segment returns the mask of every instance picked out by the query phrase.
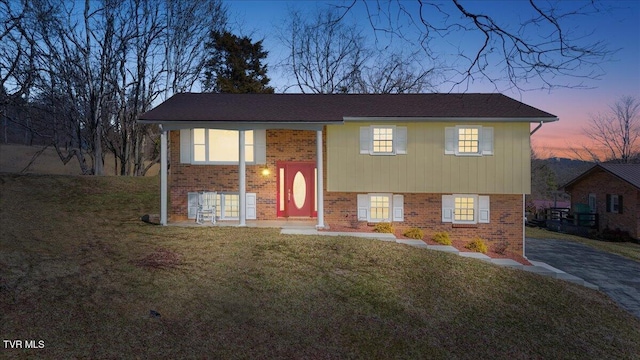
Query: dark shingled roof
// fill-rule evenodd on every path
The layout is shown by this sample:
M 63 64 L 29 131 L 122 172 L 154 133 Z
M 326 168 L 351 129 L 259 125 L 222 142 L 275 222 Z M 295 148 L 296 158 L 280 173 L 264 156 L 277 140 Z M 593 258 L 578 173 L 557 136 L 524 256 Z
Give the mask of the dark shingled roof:
M 563 186 L 563 188 L 570 188 L 582 179 L 595 171 L 600 170 L 607 172 L 634 186 L 640 190 L 640 164 L 620 164 L 600 163 L 595 165 Z
M 556 116 L 520 102 L 501 94 L 318 94 L 226 94 L 204 93 L 181 93 L 173 96 L 153 109 L 141 115 L 139 119 L 144 122 L 161 123 L 167 121 L 209 121 L 232 122 L 294 122 L 319 123 L 342 122 L 345 117 L 388 117 L 441 118 L 499 118 L 514 121 L 557 121 Z

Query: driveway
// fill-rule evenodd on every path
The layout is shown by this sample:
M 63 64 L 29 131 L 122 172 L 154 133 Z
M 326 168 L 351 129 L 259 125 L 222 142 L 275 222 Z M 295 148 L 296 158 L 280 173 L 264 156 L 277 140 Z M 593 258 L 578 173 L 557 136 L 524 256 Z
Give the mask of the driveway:
M 597 250 L 579 243 L 560 240 L 526 238 L 525 249 L 526 255 L 529 260 L 540 261 L 548 264 L 567 273 L 581 278 L 588 282 L 599 286 L 600 290 L 607 294 L 623 308 L 640 318 L 640 263 L 617 255 Z

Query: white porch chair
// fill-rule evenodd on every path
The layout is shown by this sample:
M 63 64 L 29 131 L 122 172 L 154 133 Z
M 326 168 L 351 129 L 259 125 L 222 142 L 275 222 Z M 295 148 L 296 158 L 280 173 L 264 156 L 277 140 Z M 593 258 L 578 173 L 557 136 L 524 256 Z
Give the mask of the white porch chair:
M 212 224 L 216 224 L 216 202 L 217 192 L 203 191 L 198 192 L 198 205 L 196 215 L 196 223 L 201 224 L 205 221 L 210 220 Z

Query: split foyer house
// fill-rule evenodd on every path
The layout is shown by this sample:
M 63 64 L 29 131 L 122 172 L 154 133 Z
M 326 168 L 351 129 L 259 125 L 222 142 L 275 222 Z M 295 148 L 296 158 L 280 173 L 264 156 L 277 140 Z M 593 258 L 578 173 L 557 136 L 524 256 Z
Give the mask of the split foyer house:
M 633 238 L 640 239 L 640 164 L 619 164 L 599 163 L 570 181 L 562 187 L 571 195 L 571 203 L 576 209 L 576 205 L 581 204 L 593 214 L 598 214 L 598 229 L 601 233 L 605 229 L 625 231 Z
M 247 219 L 267 220 L 300 218 L 316 220 L 318 228 L 345 227 L 364 229 L 376 222 L 392 222 L 396 228 L 421 227 L 427 235 L 444 230 L 453 237 L 469 239 L 479 236 L 491 243 L 508 244 L 508 250 L 522 255 L 524 195 L 530 192 L 530 143 L 531 125 L 559 120 L 555 116 L 500 94 L 349 94 L 331 95 L 309 94 L 230 94 L 184 93 L 175 95 L 140 117 L 140 123 L 157 124 L 161 127 L 161 222 L 186 220 L 194 217 L 198 191 L 207 190 L 217 192 L 217 220 L 235 220 L 244 226 Z

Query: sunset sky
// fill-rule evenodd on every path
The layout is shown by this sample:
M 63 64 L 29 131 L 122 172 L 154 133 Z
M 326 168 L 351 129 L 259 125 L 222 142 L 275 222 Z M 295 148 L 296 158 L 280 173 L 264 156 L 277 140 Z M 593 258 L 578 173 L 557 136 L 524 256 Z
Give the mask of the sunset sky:
M 633 96 L 640 101 L 640 1 L 628 1 L 604 1 L 600 3 L 606 11 L 582 17 L 569 24 L 571 30 L 585 35 L 586 39 L 606 42 L 609 49 L 616 50 L 610 61 L 600 64 L 602 75 L 599 80 L 584 80 L 583 85 L 591 89 L 560 88 L 549 90 L 536 90 L 521 92 L 509 90 L 505 87 L 498 89 L 504 94 L 558 116 L 561 121 L 544 125 L 532 138 L 532 144 L 541 157 L 575 157 L 570 147 L 578 148 L 583 144 L 588 144 L 582 130 L 592 114 L 606 111 L 609 106 L 625 95 Z M 304 11 L 311 11 L 328 3 L 324 1 L 239 1 L 225 2 L 229 5 L 231 26 L 235 32 L 252 37 L 254 41 L 264 39 L 264 48 L 269 52 L 268 65 L 271 84 L 280 93 L 287 84 L 293 84 L 276 66 L 287 54 L 278 37 L 278 32 L 286 18 L 288 8 L 292 7 Z M 477 8 L 481 6 L 482 10 L 497 17 L 517 18 L 522 11 L 527 11 L 528 2 L 520 1 L 464 1 L 463 5 Z M 441 92 L 496 92 L 495 87 L 482 81 L 477 81 L 462 89 L 443 86 L 437 89 Z M 351 12 L 349 20 L 358 23 L 366 32 L 371 30 L 364 10 Z M 471 52 L 475 43 L 466 38 L 454 46 L 471 46 Z M 581 80 L 571 79 L 558 79 L 563 83 L 567 82 L 576 83 Z M 406 0 L 402 3 L 411 5 L 418 1 Z M 443 52 L 447 51 L 446 46 L 452 44 L 444 44 Z M 447 0 L 443 0 L 442 4 L 451 4 Z M 333 5 L 342 3 L 333 1 Z

